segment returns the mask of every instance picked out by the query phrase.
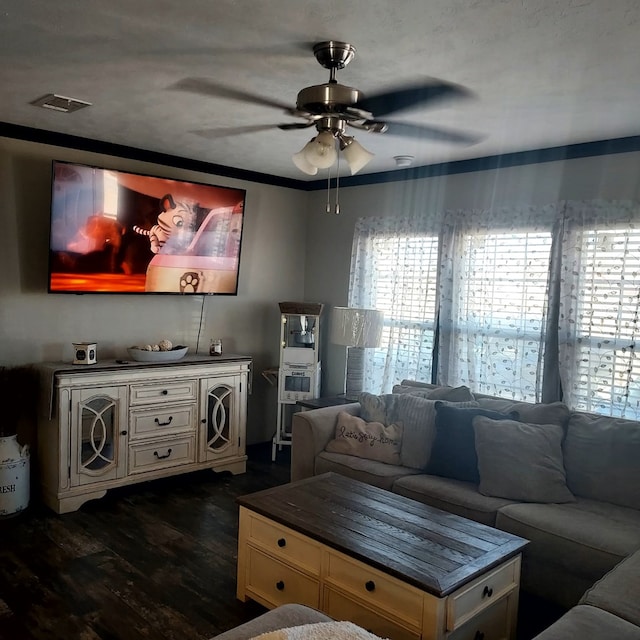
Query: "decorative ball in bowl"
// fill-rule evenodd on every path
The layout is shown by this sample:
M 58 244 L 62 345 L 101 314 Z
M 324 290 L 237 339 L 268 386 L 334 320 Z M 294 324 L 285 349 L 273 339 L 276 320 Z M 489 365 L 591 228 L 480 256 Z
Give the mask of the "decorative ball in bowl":
M 185 346 L 177 346 L 167 350 L 149 350 L 138 347 L 132 347 L 128 348 L 128 352 L 131 359 L 141 362 L 166 362 L 179 360 L 185 356 L 189 348 Z

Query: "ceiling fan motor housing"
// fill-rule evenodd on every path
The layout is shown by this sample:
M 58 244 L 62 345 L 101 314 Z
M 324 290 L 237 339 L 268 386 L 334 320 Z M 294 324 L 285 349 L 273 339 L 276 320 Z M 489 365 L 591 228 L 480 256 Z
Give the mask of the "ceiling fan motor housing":
M 298 110 L 308 112 L 315 115 L 331 114 L 344 111 L 347 108 L 355 104 L 362 98 L 362 94 L 356 89 L 343 85 L 335 83 L 326 83 L 326 84 L 310 86 L 303 89 L 298 93 L 296 106 Z

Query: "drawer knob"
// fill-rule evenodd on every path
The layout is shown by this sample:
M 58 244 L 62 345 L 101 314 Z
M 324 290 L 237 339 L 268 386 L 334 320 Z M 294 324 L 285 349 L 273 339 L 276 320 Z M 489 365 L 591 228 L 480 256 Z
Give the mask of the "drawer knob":
M 365 589 L 370 592 L 374 591 L 376 586 L 374 581 L 370 580 L 365 583 Z
M 285 585 L 283 581 L 281 580 L 276 583 L 276 589 L 280 591 L 283 591 L 285 587 Z
M 482 593 L 483 597 L 491 597 L 493 594 L 493 589 L 487 585 L 485 585 L 485 586 Z
M 162 395 L 168 395 L 168 390 L 165 389 L 161 391 Z
M 278 546 L 281 547 L 281 548 L 286 546 L 286 539 L 284 538 L 279 538 L 277 542 Z
M 167 421 L 163 422 L 159 422 L 161 421 L 157 418 L 155 418 L 155 423 L 159 426 L 166 426 L 170 425 L 173 419 L 173 417 L 171 416 L 169 416 Z
M 482 631 L 478 630 L 477 630 L 474 636 L 474 640 L 484 640 L 485 635 Z
M 155 455 L 157 459 L 163 459 L 167 458 L 171 455 L 172 451 L 172 449 L 170 448 L 166 451 L 168 452 L 164 455 L 159 455 L 157 451 L 154 451 L 154 455 Z
M 120 435 L 125 436 L 126 436 L 128 432 L 125 430 L 124 430 L 120 432 Z

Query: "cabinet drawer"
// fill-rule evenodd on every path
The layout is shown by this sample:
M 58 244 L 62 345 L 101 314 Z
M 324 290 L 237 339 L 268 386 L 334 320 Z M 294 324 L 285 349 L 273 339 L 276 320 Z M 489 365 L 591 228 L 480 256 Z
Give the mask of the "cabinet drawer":
M 286 563 L 295 566 L 315 575 L 319 575 L 321 562 L 321 546 L 310 539 L 303 537 L 286 527 L 252 514 L 248 520 L 248 537 L 250 541 L 272 555 L 282 560 Z
M 506 597 L 482 611 L 475 617 L 447 636 L 448 640 L 486 640 L 507 640 L 509 636 L 508 601 L 508 597 Z
M 393 640 L 419 640 L 421 636 L 420 632 L 407 629 L 382 616 L 379 611 L 374 611 L 352 600 L 347 596 L 332 589 L 325 587 L 324 596 L 323 611 L 336 620 L 348 620 L 362 627 L 381 638 L 393 638 Z
M 152 408 L 137 409 L 130 412 L 130 439 L 168 435 L 196 430 L 196 404 L 192 404 L 167 406 L 163 405 Z
M 197 380 L 188 379 L 186 380 L 169 380 L 144 384 L 132 384 L 130 388 L 130 405 L 150 404 L 180 401 L 196 400 Z
M 520 571 L 520 556 L 517 556 L 504 564 L 472 582 L 451 595 L 447 601 L 447 629 L 452 630 L 456 629 L 477 613 L 492 605 L 503 596 L 518 587 Z
M 129 450 L 129 473 L 139 473 L 172 467 L 195 462 L 196 449 L 195 444 L 195 435 L 185 437 L 130 444 Z
M 365 602 L 375 609 L 392 613 L 411 624 L 419 628 L 422 621 L 423 604 L 424 594 L 418 590 L 388 575 L 341 554 L 331 552 L 329 556 L 327 582 L 337 586 L 342 590 L 352 593 L 361 601 Z
M 265 554 L 249 545 L 246 572 L 246 589 L 248 593 L 259 601 L 271 606 L 277 606 L 288 603 L 299 603 L 318 609 L 320 588 L 319 580 L 310 577 Z

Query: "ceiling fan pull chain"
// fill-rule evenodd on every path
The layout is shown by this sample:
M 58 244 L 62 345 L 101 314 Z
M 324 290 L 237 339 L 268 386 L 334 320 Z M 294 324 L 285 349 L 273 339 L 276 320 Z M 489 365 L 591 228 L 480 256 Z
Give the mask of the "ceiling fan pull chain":
M 335 208 L 334 212 L 337 216 L 340 212 L 339 197 L 339 183 L 340 175 L 339 170 L 340 172 L 340 154 L 338 154 L 337 163 L 336 183 L 335 196 Z
M 331 213 L 330 194 L 330 187 L 331 171 L 331 167 L 328 168 L 327 187 L 327 196 L 326 209 L 326 213 Z

